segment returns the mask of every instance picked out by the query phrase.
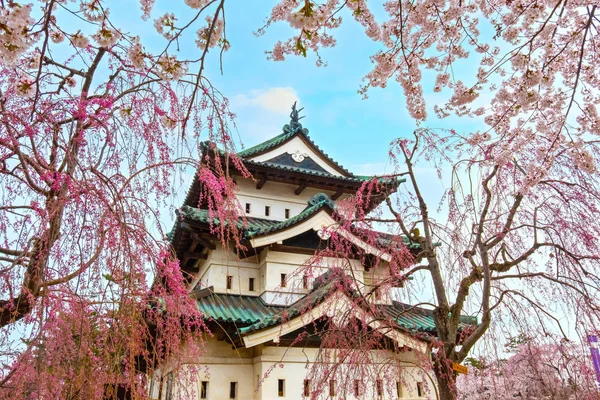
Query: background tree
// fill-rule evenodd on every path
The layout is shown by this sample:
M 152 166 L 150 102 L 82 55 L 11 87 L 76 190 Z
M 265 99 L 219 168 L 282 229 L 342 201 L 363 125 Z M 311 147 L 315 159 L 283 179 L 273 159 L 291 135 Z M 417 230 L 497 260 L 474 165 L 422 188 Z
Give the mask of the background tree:
M 470 375 L 459 377 L 458 384 L 461 393 L 459 398 L 466 400 L 471 399 L 501 399 L 508 398 L 531 399 L 595 399 L 599 397 L 596 387 L 594 372 L 587 354 L 587 349 L 570 342 L 558 340 L 542 343 L 526 338 L 527 340 L 518 340 L 519 344 L 506 348 L 510 351 L 508 359 L 497 359 L 483 363 L 473 369 Z
M 229 127 L 231 116 L 227 102 L 203 74 L 209 53 L 217 55 L 229 47 L 224 32 L 224 1 L 188 0 L 184 21 L 169 12 L 152 21 L 163 40 L 147 43 L 112 16 L 108 8 L 125 6 L 100 0 L 65 1 L 49 0 L 26 5 L 9 0 L 0 3 L 0 305 L 0 398 L 99 398 L 113 395 L 117 384 L 130 389 L 134 398 L 145 396 L 143 378 L 136 373 L 175 352 L 202 328 L 200 316 L 184 285 L 182 274 L 165 245 L 159 210 L 169 203 L 179 167 L 198 165 L 194 159 L 201 134 L 230 150 Z M 140 1 L 142 20 L 148 20 L 154 1 Z M 210 189 L 227 190 L 227 179 L 221 176 Z M 189 48 L 190 59 L 180 59 L 179 45 Z M 198 346 L 189 349 L 191 355 L 200 350 Z M 231 206 L 221 202 L 215 208 Z
M 461 362 L 492 325 L 495 333 L 513 326 L 520 331 L 557 332 L 567 336 L 560 317 L 569 315 L 578 334 L 598 324 L 598 236 L 600 229 L 597 219 L 599 193 L 598 168 L 600 121 L 597 108 L 600 94 L 597 5 L 588 2 L 546 1 L 384 1 L 382 12 L 375 4 L 361 0 L 323 2 L 284 0 L 275 6 L 263 30 L 276 21 L 287 21 L 298 33 L 295 37 L 276 43 L 269 56 L 278 62 L 290 55 L 317 54 L 317 64 L 322 64 L 321 49 L 335 45 L 334 30 L 341 24 L 344 8 L 365 28 L 365 33 L 382 47 L 371 56 L 374 66 L 360 92 L 367 96 L 368 89 L 398 82 L 405 93 L 407 110 L 420 126 L 411 138 L 400 138 L 392 144 L 391 155 L 398 167 L 397 174 L 408 178 L 407 189 L 386 203 L 391 218 L 370 216 L 359 212 L 358 223 L 390 223 L 394 232 L 411 238 L 423 246 L 419 264 L 395 276 L 400 282 L 410 275 L 421 277 L 432 291 L 439 349 L 434 366 L 442 399 L 457 398 L 452 362 Z M 446 103 L 429 105 L 438 118 L 453 116 L 483 120 L 482 128 L 474 133 L 428 129 L 423 73 L 429 69 L 436 75 L 431 90 L 448 94 Z M 440 177 L 447 173 L 441 218 L 431 214 L 425 186 L 415 169 L 424 164 L 435 167 Z M 460 315 L 466 313 L 478 316 L 480 323 L 475 329 L 459 331 Z M 466 65 L 473 73 L 462 72 Z M 480 100 L 483 93 L 489 101 Z

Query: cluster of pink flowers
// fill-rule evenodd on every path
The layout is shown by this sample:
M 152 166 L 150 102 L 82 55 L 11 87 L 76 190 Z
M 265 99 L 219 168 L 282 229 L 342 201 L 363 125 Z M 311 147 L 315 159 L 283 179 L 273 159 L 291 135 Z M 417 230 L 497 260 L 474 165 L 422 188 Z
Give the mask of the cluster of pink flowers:
M 30 27 L 36 21 L 31 17 L 32 5 L 20 5 L 12 2 L 6 7 L 0 8 L 0 62 L 10 65 L 14 65 L 17 61 L 19 56 L 26 52 L 33 43 L 33 38 L 30 31 Z
M 159 76 L 163 79 L 168 80 L 178 80 L 184 75 L 187 70 L 186 65 L 175 57 L 167 54 L 165 54 L 158 58 L 157 64 L 159 68 L 157 72 Z
M 222 18 L 217 19 L 213 26 L 213 21 L 211 17 L 207 17 L 206 20 L 208 26 L 202 28 L 197 31 L 197 38 L 195 42 L 199 49 L 203 49 L 208 48 L 212 48 L 220 44 L 226 51 L 229 47 L 229 43 L 223 38 L 224 28 L 224 22 Z

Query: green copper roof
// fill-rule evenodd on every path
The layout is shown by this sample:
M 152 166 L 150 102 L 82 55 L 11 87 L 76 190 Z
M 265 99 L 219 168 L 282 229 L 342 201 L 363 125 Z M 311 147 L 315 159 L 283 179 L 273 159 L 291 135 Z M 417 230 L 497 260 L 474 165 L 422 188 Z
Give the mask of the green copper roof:
M 267 305 L 260 297 L 214 293 L 212 287 L 193 292 L 197 299 L 197 307 L 202 312 L 206 319 L 211 319 L 221 323 L 229 323 L 238 324 L 237 331 L 242 335 L 277 325 L 287 320 L 294 318 L 322 302 L 338 290 L 344 290 L 352 299 L 357 295 L 351 290 L 343 288 L 347 285 L 339 281 L 340 274 L 332 270 L 322 276 L 324 280 L 305 296 L 288 307 Z M 381 317 L 390 320 L 399 327 L 415 333 L 420 332 L 435 334 L 435 325 L 432 311 L 394 301 L 391 305 L 375 305 L 375 312 L 381 313 Z M 477 317 L 461 316 L 459 330 L 469 325 L 477 325 Z M 345 275 L 345 279 L 351 279 Z
M 280 143 L 295 135 L 291 133 L 284 133 L 267 141 L 248 149 L 237 153 L 237 156 L 242 157 L 244 164 L 270 168 L 288 172 L 299 173 L 307 175 L 332 179 L 345 182 L 360 183 L 369 181 L 375 178 L 385 185 L 404 183 L 407 179 L 399 177 L 388 178 L 384 177 L 368 176 L 361 175 L 359 176 L 352 174 L 334 161 L 327 154 L 323 153 L 324 156 L 348 174 L 348 176 L 341 176 L 335 175 L 325 172 L 285 165 L 277 164 L 266 161 L 256 161 L 247 159 L 249 156 L 277 146 Z M 205 149 L 209 149 L 211 144 L 208 140 L 200 144 Z M 317 145 L 307 138 L 316 148 L 320 150 Z M 220 148 L 218 151 L 224 153 Z
M 334 282 L 330 282 L 325 285 L 318 287 L 305 296 L 288 307 L 281 309 L 277 312 L 273 313 L 270 317 L 258 321 L 251 325 L 244 327 L 238 329 L 241 334 L 246 334 L 258 330 L 277 325 L 285 321 L 296 317 L 306 311 L 317 305 L 327 298 L 333 291 L 335 283 Z
M 320 193 L 310 200 L 309 205 L 300 213 L 284 221 L 277 221 L 251 217 L 246 218 L 247 225 L 245 226 L 246 234 L 249 237 L 273 232 L 287 228 L 307 219 L 316 213 L 325 206 L 329 207 L 332 211 L 333 202 L 324 194 Z M 183 218 L 202 223 L 209 223 L 209 214 L 208 210 L 200 209 L 184 205 L 178 212 Z M 212 224 L 219 225 L 221 222 L 218 218 L 213 218 Z M 243 220 L 239 219 L 238 226 L 244 228 Z
M 266 234 L 282 230 L 290 227 L 309 218 L 325 207 L 327 207 L 332 212 L 335 204 L 328 196 L 322 193 L 317 193 L 309 202 L 308 206 L 300 213 L 284 221 L 269 220 L 255 217 L 246 217 L 246 227 L 241 218 L 238 222 L 238 227 L 244 229 L 246 237 L 252 237 Z M 184 219 L 206 224 L 210 223 L 208 210 L 196 208 L 184 205 L 177 211 L 180 217 Z M 376 232 L 378 244 L 384 247 L 390 246 L 399 243 L 398 237 L 393 235 Z M 420 244 L 412 241 L 407 236 L 400 236 L 403 245 L 411 249 L 416 249 L 420 247 Z M 363 229 L 355 229 L 354 234 L 369 234 Z M 212 224 L 216 226 L 220 225 L 221 221 L 217 218 L 213 218 Z
M 204 316 L 222 323 L 226 322 L 246 325 L 255 323 L 269 318 L 276 312 L 284 307 L 270 306 L 266 305 L 260 297 L 220 294 L 212 293 L 207 296 L 197 299 L 197 306 Z
M 245 158 L 253 155 L 270 149 L 275 147 L 294 136 L 295 132 L 284 132 L 266 141 L 249 148 L 241 151 L 237 153 L 238 156 Z
M 348 285 L 344 280 L 352 280 L 342 272 L 334 270 L 330 270 L 321 277 L 322 281 L 308 294 L 288 307 L 269 317 L 256 322 L 251 325 L 239 329 L 240 334 L 245 334 L 279 324 L 285 320 L 292 319 L 322 302 L 337 290 L 343 290 L 351 298 L 356 298 L 356 293 L 351 289 L 347 289 Z M 393 301 L 391 305 L 374 305 L 376 312 L 381 313 L 381 317 L 389 320 L 398 326 L 412 332 L 422 332 L 435 333 L 436 329 L 432 311 Z M 477 324 L 476 317 L 461 316 L 459 330 L 468 325 Z
M 317 146 L 308 136 L 308 130 L 303 128 L 299 123 L 299 128 L 294 129 L 288 125 L 284 126 L 284 132 L 281 134 L 248 149 L 243 150 L 237 153 L 238 157 L 247 158 L 252 156 L 269 150 L 276 147 L 297 135 L 300 135 L 307 141 L 332 164 L 345 173 L 349 177 L 354 177 L 354 175 L 334 160 L 326 153 Z

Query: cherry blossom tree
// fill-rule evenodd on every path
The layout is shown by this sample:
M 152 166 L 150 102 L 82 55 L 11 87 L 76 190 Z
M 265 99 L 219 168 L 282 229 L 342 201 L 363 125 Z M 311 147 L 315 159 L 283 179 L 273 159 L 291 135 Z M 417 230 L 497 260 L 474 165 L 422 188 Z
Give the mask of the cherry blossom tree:
M 474 399 L 501 399 L 508 398 L 531 399 L 596 399 L 600 397 L 596 388 L 594 371 L 586 351 L 573 343 L 559 340 L 544 344 L 534 342 L 531 338 L 527 338 L 511 350 L 512 355 L 507 359 L 499 359 L 489 362 L 479 362 L 477 366 L 472 369 L 470 375 L 458 377 L 458 385 L 461 393 L 460 398 L 465 400 Z
M 388 1 L 376 4 L 362 0 L 337 1 L 285 0 L 278 2 L 260 33 L 276 22 L 287 21 L 297 34 L 275 44 L 268 57 L 278 61 L 315 52 L 318 66 L 323 64 L 323 49 L 336 45 L 335 33 L 346 11 L 381 48 L 371 56 L 373 70 L 367 74 L 359 92 L 367 97 L 369 89 L 398 83 L 405 94 L 407 111 L 419 126 L 410 138 L 402 131 L 389 152 L 397 167 L 397 175 L 408 179 L 396 196 L 387 199 L 385 213 L 368 214 L 369 206 L 358 195 L 356 224 L 389 224 L 392 232 L 409 238 L 422 249 L 415 257 L 413 267 L 392 269 L 394 284 L 414 275 L 432 295 L 438 347 L 433 366 L 442 400 L 458 398 L 452 364 L 463 362 L 475 344 L 502 329 L 567 334 L 561 322 L 567 314 L 581 337 L 599 322 L 598 238 L 600 229 L 597 219 L 599 192 L 598 169 L 600 121 L 597 108 L 600 97 L 600 71 L 598 67 L 598 33 L 599 21 L 597 5 L 584 1 Z M 470 119 L 482 129 L 464 132 L 428 128 L 430 109 L 439 120 L 450 116 Z M 431 203 L 426 192 L 427 183 L 416 171 L 420 165 L 434 168 L 447 188 L 443 197 Z M 461 314 L 477 315 L 479 324 L 471 329 L 459 329 Z M 441 92 L 448 100 L 437 104 L 426 104 L 425 91 Z M 433 83 L 423 79 L 424 72 L 436 74 Z M 432 206 L 440 204 L 441 212 L 431 213 Z
M 0 9 L 0 225 L 0 398 L 112 398 L 119 390 L 129 392 L 132 398 L 144 398 L 145 382 L 139 371 L 151 371 L 160 361 L 181 351 L 182 343 L 190 343 L 203 328 L 201 317 L 188 295 L 185 278 L 165 242 L 160 209 L 167 205 L 182 167 L 197 168 L 197 148 L 201 135 L 231 150 L 229 131 L 232 118 L 227 101 L 204 75 L 206 62 L 219 62 L 219 55 L 229 47 L 224 30 L 224 0 L 186 0 L 186 15 L 163 14 L 152 21 L 162 40 L 145 41 L 110 13 L 110 7 L 125 6 L 101 0 L 49 0 L 26 4 L 2 0 Z M 154 0 L 140 0 L 138 14 L 143 21 L 150 18 Z M 220 193 L 229 189 L 227 178 L 223 175 L 209 188 Z M 179 45 L 186 44 L 190 59 L 180 58 Z M 199 354 L 200 346 L 187 346 L 188 355 Z M 215 211 L 229 207 L 222 202 L 215 205 Z

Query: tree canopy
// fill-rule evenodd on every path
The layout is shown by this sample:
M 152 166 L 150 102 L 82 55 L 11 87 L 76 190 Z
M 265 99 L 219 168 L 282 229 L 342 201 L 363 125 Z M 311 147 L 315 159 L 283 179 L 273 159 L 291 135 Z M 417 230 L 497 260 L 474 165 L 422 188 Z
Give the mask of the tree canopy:
M 155 15 L 152 0 L 140 0 L 141 18 L 161 35 L 162 42 L 151 45 L 113 20 L 108 0 L 38 1 L 33 5 L 0 0 L 0 279 L 0 345 L 3 366 L 0 375 L 2 397 L 100 398 L 120 384 L 143 398 L 143 377 L 137 372 L 166 358 L 184 360 L 176 353 L 204 329 L 177 262 L 173 261 L 160 224 L 160 209 L 171 195 L 178 166 L 196 167 L 200 137 L 219 143 L 228 162 L 236 162 L 230 131 L 233 116 L 224 97 L 205 74 L 208 61 L 217 63 L 228 46 L 225 21 L 225 0 L 185 0 L 188 13 Z M 380 49 L 370 56 L 373 66 L 359 92 L 368 97 L 369 88 L 400 84 L 410 116 L 421 125 L 411 136 L 401 131 L 389 150 L 399 175 L 407 178 L 406 190 L 386 200 L 385 210 L 372 214 L 360 194 L 351 207 L 359 210 L 352 222 L 371 230 L 374 223 L 389 225 L 392 232 L 409 237 L 422 245 L 415 264 L 397 263 L 388 286 L 414 275 L 426 279 L 433 293 L 438 349 L 433 367 L 443 400 L 457 398 L 452 362 L 462 362 L 476 343 L 489 334 L 502 335 L 504 326 L 569 336 L 561 321 L 564 314 L 575 322 L 578 334 L 598 325 L 599 289 L 598 156 L 600 81 L 597 5 L 584 1 L 435 0 L 370 2 L 364 0 L 278 1 L 259 34 L 281 21 L 290 25 L 293 35 L 275 43 L 268 56 L 275 61 L 316 52 L 319 66 L 326 57 L 325 48 L 336 45 L 336 30 L 347 16 L 359 23 Z M 198 171 L 216 217 L 237 219 L 238 206 L 232 198 L 235 187 L 226 170 Z M 486 128 L 473 132 L 429 128 L 424 85 L 447 96 L 447 101 L 433 105 L 435 117 L 482 118 Z M 441 202 L 445 215 L 433 218 L 424 193 L 415 165 L 433 165 L 448 185 Z M 480 323 L 471 330 L 458 331 L 461 314 L 477 315 Z M 462 60 L 472 62 L 472 76 L 462 81 L 455 72 Z M 194 46 L 189 59 L 180 59 L 179 45 Z M 435 82 L 424 82 L 423 72 L 435 71 Z M 484 105 L 476 103 L 483 93 L 492 99 Z M 378 190 L 372 181 L 363 192 Z M 226 242 L 234 232 L 220 232 Z

